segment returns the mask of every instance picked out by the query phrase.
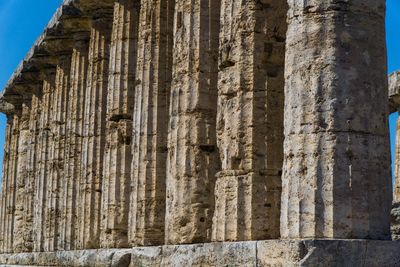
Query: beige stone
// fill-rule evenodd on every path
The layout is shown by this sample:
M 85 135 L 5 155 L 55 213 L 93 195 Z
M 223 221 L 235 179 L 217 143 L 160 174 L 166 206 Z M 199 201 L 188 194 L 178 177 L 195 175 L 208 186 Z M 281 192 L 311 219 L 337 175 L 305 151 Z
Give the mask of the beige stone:
M 218 173 L 215 192 L 216 204 L 213 226 L 213 241 L 259 240 L 257 239 L 279 238 L 279 224 L 283 143 L 284 60 L 286 24 L 285 15 L 287 10 L 286 3 L 275 1 L 268 4 L 257 1 L 222 1 L 221 20 L 218 95 L 218 112 L 217 129 L 219 153 L 222 164 L 222 171 Z
M 172 59 L 173 39 L 174 1 L 168 0 L 152 1 L 142 1 L 140 10 L 139 23 L 140 32 L 138 37 L 135 100 L 133 115 L 133 135 L 132 150 L 133 154 L 132 165 L 132 192 L 130 201 L 129 238 L 132 245 L 160 245 L 164 243 L 166 192 L 166 176 L 167 144 L 170 90 L 172 74 Z M 153 18 L 149 22 L 149 17 Z
M 286 50 L 285 121 L 284 127 L 285 131 L 281 225 L 281 234 L 283 238 L 329 238 L 390 239 L 390 211 L 392 199 L 388 122 L 388 102 L 384 24 L 385 1 L 324 2 L 312 1 L 289 1 L 288 26 Z
M 134 99 L 135 71 L 136 66 L 138 22 L 138 3 L 131 1 L 116 1 L 114 8 L 114 13 L 110 52 L 110 61 L 107 106 L 106 125 L 106 143 L 104 161 L 103 182 L 101 210 L 102 211 L 101 226 L 101 246 L 113 248 L 124 247 L 128 247 L 128 226 L 131 189 L 132 135 L 132 122 Z
M 217 63 L 219 23 L 219 14 L 220 4 L 216 1 L 199 0 L 195 1 L 185 1 L 176 1 L 175 10 L 173 57 L 169 128 L 168 137 L 168 149 L 166 191 L 165 242 L 171 244 L 193 243 L 211 241 L 211 234 L 212 218 L 214 207 L 214 197 L 215 175 L 220 167 L 216 143 L 217 76 L 218 72 Z
M 0 206 L 0 265 L 59 266 L 400 266 L 399 243 L 394 241 L 378 241 L 384 239 L 398 239 L 400 235 L 399 188 L 400 156 L 396 155 L 396 181 L 394 195 L 391 190 L 389 141 L 387 115 L 400 109 L 399 71 L 390 75 L 388 95 L 385 57 L 384 0 L 325 1 L 229 0 L 65 0 L 10 79 L 0 96 L 0 111 L 7 115 L 7 124 Z M 390 213 L 393 194 L 395 202 Z

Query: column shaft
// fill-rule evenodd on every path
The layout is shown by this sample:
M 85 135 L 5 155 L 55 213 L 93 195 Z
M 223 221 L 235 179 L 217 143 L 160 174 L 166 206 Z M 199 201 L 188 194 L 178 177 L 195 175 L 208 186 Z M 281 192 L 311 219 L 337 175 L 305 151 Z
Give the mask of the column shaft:
M 64 167 L 63 196 L 61 223 L 61 237 L 65 251 L 66 250 L 78 249 L 78 209 L 84 204 L 80 202 L 79 193 L 79 186 L 81 174 L 82 137 L 83 103 L 86 91 L 87 54 L 88 45 L 87 40 L 83 40 L 77 44 L 72 55 L 70 73 L 70 81 L 68 89 L 68 95 L 66 123 L 66 138 Z
M 279 237 L 279 226 L 281 187 L 281 177 L 283 157 L 284 68 L 286 23 L 285 17 L 287 9 L 285 1 L 272 1 L 267 5 L 260 2 L 243 0 L 244 1 L 223 1 L 221 15 L 219 78 L 218 91 L 218 115 L 217 126 L 219 154 L 222 160 L 222 171 L 217 175 L 216 194 L 216 207 L 213 226 L 213 240 L 218 241 L 259 240 Z
M 175 9 L 173 60 L 173 78 L 171 90 L 170 119 L 168 143 L 167 176 L 166 230 L 166 243 L 171 244 L 206 242 L 211 240 L 211 230 L 214 207 L 214 195 L 215 175 L 220 167 L 216 143 L 217 82 L 218 78 L 218 37 L 219 31 L 220 1 L 199 0 L 193 1 L 177 1 Z
M 159 245 L 164 243 L 166 163 L 167 154 L 168 122 L 169 99 L 172 70 L 173 21 L 175 1 L 167 0 L 156 1 L 150 0 L 142 3 L 140 15 L 140 31 L 138 47 L 135 96 L 134 124 L 133 137 L 133 162 L 132 173 L 133 189 L 131 203 L 129 235 L 131 243 L 135 245 Z
M 46 225 L 46 220 L 48 217 L 48 210 L 46 205 L 49 195 L 47 191 L 48 187 L 50 167 L 50 151 L 49 142 L 51 138 L 50 121 L 51 94 L 54 89 L 54 81 L 52 84 L 50 77 L 43 81 L 43 94 L 40 101 L 41 112 L 40 113 L 39 123 L 38 148 L 36 152 L 38 156 L 36 164 L 36 179 L 37 181 L 35 193 L 35 200 L 36 206 L 33 224 L 33 228 L 35 229 L 34 238 L 34 251 L 37 252 L 43 251 L 48 249 L 47 245 L 45 241 L 47 232 Z
M 104 16 L 98 21 L 94 21 L 90 40 L 88 60 L 89 63 L 87 77 L 86 93 L 83 102 L 84 113 L 83 116 L 83 126 L 82 153 L 81 157 L 82 167 L 80 186 L 80 202 L 81 206 L 78 209 L 79 231 L 79 248 L 86 249 L 99 248 L 100 244 L 100 230 L 101 198 L 103 166 L 106 136 L 105 137 L 106 125 L 107 91 L 108 73 L 109 45 L 111 30 L 111 20 Z
M 285 238 L 335 238 L 386 239 L 390 238 L 390 212 L 392 196 L 388 124 L 388 99 L 385 38 L 385 0 L 374 1 L 328 2 L 289 1 L 287 44 L 286 48 L 285 129 L 283 187 L 281 222 L 281 235 Z
M 132 153 L 131 149 L 132 131 L 132 116 L 134 100 L 134 91 L 138 34 L 139 7 L 138 2 L 123 0 L 115 2 L 114 11 L 114 18 L 111 41 L 107 108 L 106 143 L 104 162 L 102 199 L 101 244 L 102 247 L 129 247 L 128 237 L 129 205 L 131 189 L 131 169 Z
M 32 248 L 30 243 L 32 230 L 26 227 L 25 215 L 28 209 L 26 205 L 26 197 L 27 193 L 26 190 L 28 181 L 28 156 L 30 137 L 29 118 L 30 120 L 30 107 L 24 104 L 22 108 L 22 112 L 20 120 L 19 129 L 18 159 L 16 178 L 16 196 L 14 228 L 14 238 L 13 249 L 14 253 L 26 252 L 30 252 Z

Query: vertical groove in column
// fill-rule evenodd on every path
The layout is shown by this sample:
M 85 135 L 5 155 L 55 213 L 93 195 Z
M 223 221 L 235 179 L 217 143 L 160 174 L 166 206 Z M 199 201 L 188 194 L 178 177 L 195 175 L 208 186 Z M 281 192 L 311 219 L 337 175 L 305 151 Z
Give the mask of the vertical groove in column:
M 138 57 L 135 96 L 133 154 L 132 177 L 133 182 L 130 214 L 129 237 L 132 245 L 160 245 L 164 243 L 166 170 L 168 117 L 170 86 L 172 77 L 173 20 L 175 1 L 167 0 L 159 1 L 144 1 L 141 6 L 140 17 L 140 32 L 138 48 Z
M 32 248 L 29 243 L 25 243 L 29 239 L 29 235 L 32 230 L 26 227 L 25 214 L 28 208 L 26 205 L 25 199 L 27 194 L 26 189 L 28 181 L 28 154 L 30 138 L 29 120 L 30 116 L 30 109 L 27 105 L 23 104 L 19 127 L 19 133 L 18 156 L 16 178 L 16 188 L 15 207 L 14 232 L 13 253 L 30 252 Z
M 281 178 L 283 155 L 284 68 L 286 23 L 285 17 L 287 9 L 284 1 L 280 2 L 276 1 L 267 5 L 257 1 L 222 1 L 221 16 L 220 49 L 218 97 L 218 117 L 217 124 L 218 144 L 223 170 L 217 175 L 216 190 L 216 206 L 213 225 L 213 241 L 234 241 L 279 238 L 279 227 L 281 187 Z
M 316 5 L 309 5 L 304 1 L 289 1 L 287 45 L 286 46 L 285 131 L 281 223 L 281 235 L 285 238 L 305 238 L 390 239 L 390 212 L 392 199 L 388 123 L 388 99 L 385 36 L 385 0 L 378 1 L 332 2 L 314 2 Z
M 82 128 L 83 106 L 86 89 L 87 55 L 88 46 L 88 41 L 85 39 L 77 43 L 72 55 L 70 73 L 70 82 L 68 88 L 68 100 L 66 110 L 66 140 L 64 156 L 64 161 L 63 198 L 61 221 L 61 238 L 63 242 L 62 246 L 67 250 L 79 249 L 80 245 L 78 241 L 78 209 L 84 204 L 79 201 L 79 188 L 81 173 L 82 137 Z
M 5 139 L 4 154 L 3 159 L 2 182 L 1 209 L 0 234 L 0 243 L 1 247 L 0 248 L 2 253 L 7 253 L 8 232 L 7 231 L 7 198 L 9 193 L 10 177 L 9 172 L 10 174 L 10 154 L 12 135 L 12 123 L 11 118 L 7 117 L 7 125 Z
M 80 185 L 80 206 L 78 210 L 79 228 L 79 248 L 86 249 L 99 248 L 100 244 L 100 221 L 101 197 L 105 140 L 107 97 L 108 67 L 109 53 L 109 45 L 111 30 L 111 20 L 103 16 L 99 21 L 94 21 L 90 39 L 86 94 L 84 100 L 83 134 L 82 153 L 81 159 L 82 163 L 82 169 Z
M 33 222 L 34 236 L 34 251 L 38 252 L 46 250 L 47 248 L 45 240 L 47 231 L 46 230 L 46 220 L 48 217 L 48 211 L 46 208 L 46 203 L 49 197 L 47 191 L 48 187 L 50 167 L 49 142 L 51 138 L 50 121 L 50 116 L 51 94 L 54 89 L 54 85 L 50 82 L 51 78 L 49 78 L 43 81 L 43 94 L 40 103 L 41 109 L 39 127 L 39 132 L 38 141 L 39 143 L 37 152 L 38 156 L 36 171 L 37 186 L 36 187 L 35 198 L 36 208 Z
M 121 0 L 115 3 L 114 10 L 114 17 L 111 41 L 107 108 L 106 143 L 106 148 L 104 158 L 104 169 L 102 197 L 101 240 L 101 246 L 114 248 L 129 247 L 128 236 L 128 228 L 129 206 L 131 187 L 130 181 L 132 154 L 131 150 L 132 128 L 132 116 L 134 100 L 134 90 L 136 66 L 137 44 L 138 38 L 137 34 L 138 28 L 139 2 Z
M 170 119 L 168 143 L 167 175 L 166 232 L 166 243 L 171 244 L 206 242 L 211 240 L 211 230 L 214 207 L 214 195 L 215 175 L 220 167 L 216 143 L 217 75 L 218 42 L 212 42 L 218 39 L 220 1 L 197 0 L 193 1 L 178 1 L 175 10 L 173 72 L 170 112 Z

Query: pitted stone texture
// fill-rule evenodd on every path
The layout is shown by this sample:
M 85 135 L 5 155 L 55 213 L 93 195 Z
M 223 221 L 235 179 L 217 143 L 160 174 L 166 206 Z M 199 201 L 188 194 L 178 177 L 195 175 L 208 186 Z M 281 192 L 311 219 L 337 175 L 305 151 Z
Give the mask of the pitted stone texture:
M 399 110 L 400 106 L 400 71 L 396 71 L 398 72 L 394 72 L 389 75 L 389 106 L 390 112 L 394 112 Z
M 135 98 L 135 107 L 133 113 L 133 130 L 132 153 L 133 157 L 132 164 L 132 190 L 130 207 L 129 238 L 132 245 L 160 245 L 164 244 L 166 189 L 166 170 L 169 109 L 170 88 L 172 76 L 172 52 L 173 42 L 174 0 L 145 0 L 141 5 L 139 23 L 139 37 L 137 59 Z M 149 16 L 153 17 L 152 21 L 148 20 Z
M 101 213 L 102 211 L 101 224 L 101 246 L 111 248 L 128 247 L 128 229 L 130 196 L 132 191 L 131 182 L 132 146 L 132 122 L 134 99 L 134 91 L 136 67 L 139 1 L 121 0 L 115 2 L 111 39 L 109 69 L 109 77 L 107 101 L 106 128 L 106 144 L 104 158 L 104 166 L 103 175 Z
M 218 173 L 215 192 L 216 202 L 213 225 L 213 241 L 259 240 L 279 237 L 279 219 L 281 196 L 281 179 L 283 154 L 284 61 L 287 5 L 284 1 L 273 1 L 268 4 L 257 1 L 229 1 L 222 1 L 219 58 L 217 133 L 219 153 L 222 163 L 222 171 Z
M 220 1 L 196 0 L 176 1 L 175 10 L 173 60 L 173 76 L 171 88 L 170 113 L 168 136 L 168 147 L 166 192 L 165 239 L 166 244 L 179 244 L 211 241 L 212 218 L 214 209 L 214 199 L 215 175 L 220 168 L 218 153 L 216 145 L 216 123 L 218 62 L 217 64 L 220 8 Z
M 91 250 L 67 251 L 34 253 L 8 254 L 0 254 L 0 264 L 6 264 L 5 266 L 15 265 L 19 266 L 23 265 L 32 266 L 58 266 L 81 267 L 127 267 L 130 265 L 131 257 L 131 250 L 127 249 L 123 250 L 110 249 L 108 250 Z
M 109 62 L 109 44 L 111 35 L 112 17 L 112 9 L 108 10 L 103 10 L 103 16 L 93 21 L 89 45 L 88 56 L 87 80 L 85 91 L 80 108 L 83 109 L 82 124 L 82 136 L 81 169 L 77 176 L 80 180 L 79 185 L 79 198 L 80 205 L 78 208 L 78 237 L 77 244 L 79 249 L 94 249 L 99 248 L 100 240 L 101 199 L 103 176 L 103 168 L 106 137 L 106 125 L 107 93 Z
M 88 46 L 88 40 L 84 39 L 77 43 L 76 47 L 73 51 L 71 60 L 70 77 L 70 84 L 68 88 L 68 101 L 67 105 L 68 115 L 66 118 L 66 138 L 64 166 L 64 176 L 62 201 L 61 230 L 61 234 L 62 244 L 59 246 L 66 250 L 77 249 L 78 231 L 78 212 L 79 206 L 83 204 L 78 201 L 79 197 L 79 184 L 81 172 L 82 140 L 83 103 L 86 90 L 86 72 L 88 64 L 87 54 Z
M 171 266 L 177 267 L 198 266 L 270 266 L 276 267 L 313 266 L 317 267 L 350 266 L 366 266 L 370 267 L 393 266 L 399 266 L 400 260 L 398 253 L 400 246 L 400 242 L 386 241 L 346 240 L 311 240 L 285 241 L 272 240 L 268 241 L 229 243 L 215 243 L 192 245 L 135 248 L 131 250 L 100 250 L 78 251 L 47 253 L 4 254 L 0 255 L 0 266 L 16 265 L 21 266 L 50 266 L 115 266 L 124 267 L 129 265 L 133 267 L 148 267 Z
M 394 202 L 391 213 L 391 226 L 392 240 L 400 240 L 400 202 Z
M 393 202 L 400 202 L 400 117 L 398 117 L 396 124 L 396 140 L 395 149 L 394 174 L 394 179 L 393 198 Z
M 399 266 L 400 262 L 400 256 L 397 255 L 400 248 L 400 242 L 388 241 L 346 240 L 294 240 L 290 241 L 276 240 L 268 241 L 256 241 L 232 243 L 214 243 L 191 245 L 133 248 L 131 267 L 141 266 L 145 267 L 164 266 L 184 267 L 189 266 L 272 266 L 276 267 L 313 266 L 319 267 L 342 266 L 366 266 L 370 267 L 391 266 Z
M 286 47 L 285 130 L 282 204 L 281 219 L 281 235 L 285 238 L 353 238 L 386 239 L 390 238 L 390 211 L 392 199 L 388 121 L 388 102 L 384 21 L 385 0 L 369 0 L 355 1 L 289 1 L 287 43 Z

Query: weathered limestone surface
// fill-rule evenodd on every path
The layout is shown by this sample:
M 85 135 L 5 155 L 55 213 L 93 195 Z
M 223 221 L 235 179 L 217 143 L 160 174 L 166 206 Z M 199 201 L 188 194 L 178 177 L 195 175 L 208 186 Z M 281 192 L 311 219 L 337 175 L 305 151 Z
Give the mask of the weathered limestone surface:
M 129 208 L 131 189 L 131 169 L 132 153 L 131 149 L 132 131 L 132 116 L 134 100 L 134 92 L 137 44 L 138 16 L 139 7 L 138 2 L 122 0 L 115 2 L 112 32 L 110 54 L 110 59 L 106 123 L 106 143 L 104 161 L 101 210 L 103 214 L 101 220 L 101 246 L 111 248 L 128 247 L 128 224 Z
M 288 26 L 286 52 L 285 123 L 285 131 L 281 225 L 281 234 L 283 238 L 347 238 L 390 239 L 390 212 L 392 197 L 388 127 L 388 102 L 384 25 L 385 1 L 381 1 L 319 2 L 289 1 Z
M 78 208 L 78 221 L 79 227 L 78 238 L 79 248 L 90 249 L 97 248 L 100 241 L 100 221 L 101 197 L 103 170 L 103 160 L 105 148 L 106 137 L 105 133 L 106 127 L 107 92 L 109 60 L 109 44 L 111 33 L 112 17 L 111 8 L 108 12 L 104 11 L 103 16 L 93 21 L 89 46 L 87 79 L 85 95 L 83 96 L 82 139 L 81 178 L 79 185 L 80 205 Z
M 398 109 L 400 105 L 400 71 L 396 71 L 398 72 L 394 72 L 389 75 L 389 109 L 391 113 L 394 112 L 398 111 Z
M 61 234 L 64 244 L 60 245 L 68 250 L 78 248 L 78 211 L 80 202 L 78 202 L 79 196 L 80 171 L 81 159 L 82 129 L 83 103 L 86 87 L 86 70 L 88 62 L 87 54 L 87 50 L 84 45 L 89 41 L 83 39 L 73 51 L 72 55 L 70 73 L 70 84 L 68 92 L 68 107 L 67 105 L 68 114 L 66 122 L 67 124 L 66 128 L 67 142 L 65 149 L 64 172 L 65 174 L 64 183 L 63 207 L 62 216 Z
M 322 266 L 362 266 L 375 267 L 400 265 L 400 258 L 398 254 L 400 247 L 400 242 L 361 240 L 299 240 L 295 241 L 272 240 L 268 241 L 253 241 L 233 243 L 211 243 L 190 245 L 134 248 L 135 249 L 109 250 L 62 251 L 49 253 L 0 254 L 0 262 L 6 266 L 14 265 L 59 266 L 96 266 L 135 267 L 140 266 L 147 267 L 170 266 L 182 267 L 191 266 L 284 266 Z
M 180 0 L 65 0 L 0 95 L 0 111 L 7 115 L 7 126 L 0 209 L 0 265 L 81 266 L 400 266 L 399 242 L 377 240 L 390 239 L 390 215 L 393 239 L 400 237 L 400 180 L 396 181 L 392 214 L 390 208 L 392 200 L 387 113 L 400 110 L 399 73 L 391 73 L 388 99 L 385 54 L 384 22 L 385 0 L 328 1 Z M 396 176 L 400 176 L 400 145 L 397 145 Z M 234 243 L 210 243 L 216 241 L 243 241 Z
M 168 136 L 167 182 L 165 228 L 165 243 L 172 244 L 194 243 L 210 241 L 214 201 L 215 174 L 220 167 L 216 142 L 216 133 L 217 83 L 218 71 L 217 64 L 220 5 L 218 1 L 199 0 L 195 1 L 176 1 L 175 10 L 173 60 L 173 78 L 171 87 L 170 122 Z
M 28 176 L 28 170 L 27 166 L 30 135 L 29 123 L 30 115 L 30 108 L 23 104 L 19 128 L 18 160 L 17 166 L 16 181 L 15 211 L 14 230 L 13 234 L 14 238 L 13 247 L 13 252 L 22 252 L 29 251 L 29 239 L 31 239 L 30 235 L 31 231 L 29 225 L 26 225 L 25 214 L 29 208 L 26 200 L 27 194 L 31 194 L 33 192 L 27 192 L 27 183 L 29 180 L 25 178 Z
M 132 189 L 129 228 L 129 238 L 132 245 L 159 245 L 164 244 L 165 213 L 166 197 L 166 169 L 169 110 L 170 88 L 172 76 L 173 23 L 175 0 L 166 0 L 156 1 L 143 1 L 140 9 L 139 26 L 140 30 L 139 37 L 137 59 L 135 97 L 135 104 L 133 114 L 133 139 L 132 148 L 133 152 L 132 171 Z
M 269 4 L 248 0 L 244 1 L 222 1 L 221 20 L 218 98 L 218 114 L 217 127 L 219 152 L 222 163 L 222 171 L 217 174 L 216 194 L 216 206 L 213 227 L 213 241 L 257 240 L 279 237 L 279 221 L 281 194 L 281 181 L 283 150 L 282 145 L 283 141 L 284 67 L 286 22 L 285 15 L 287 10 L 285 2 L 273 1 Z

